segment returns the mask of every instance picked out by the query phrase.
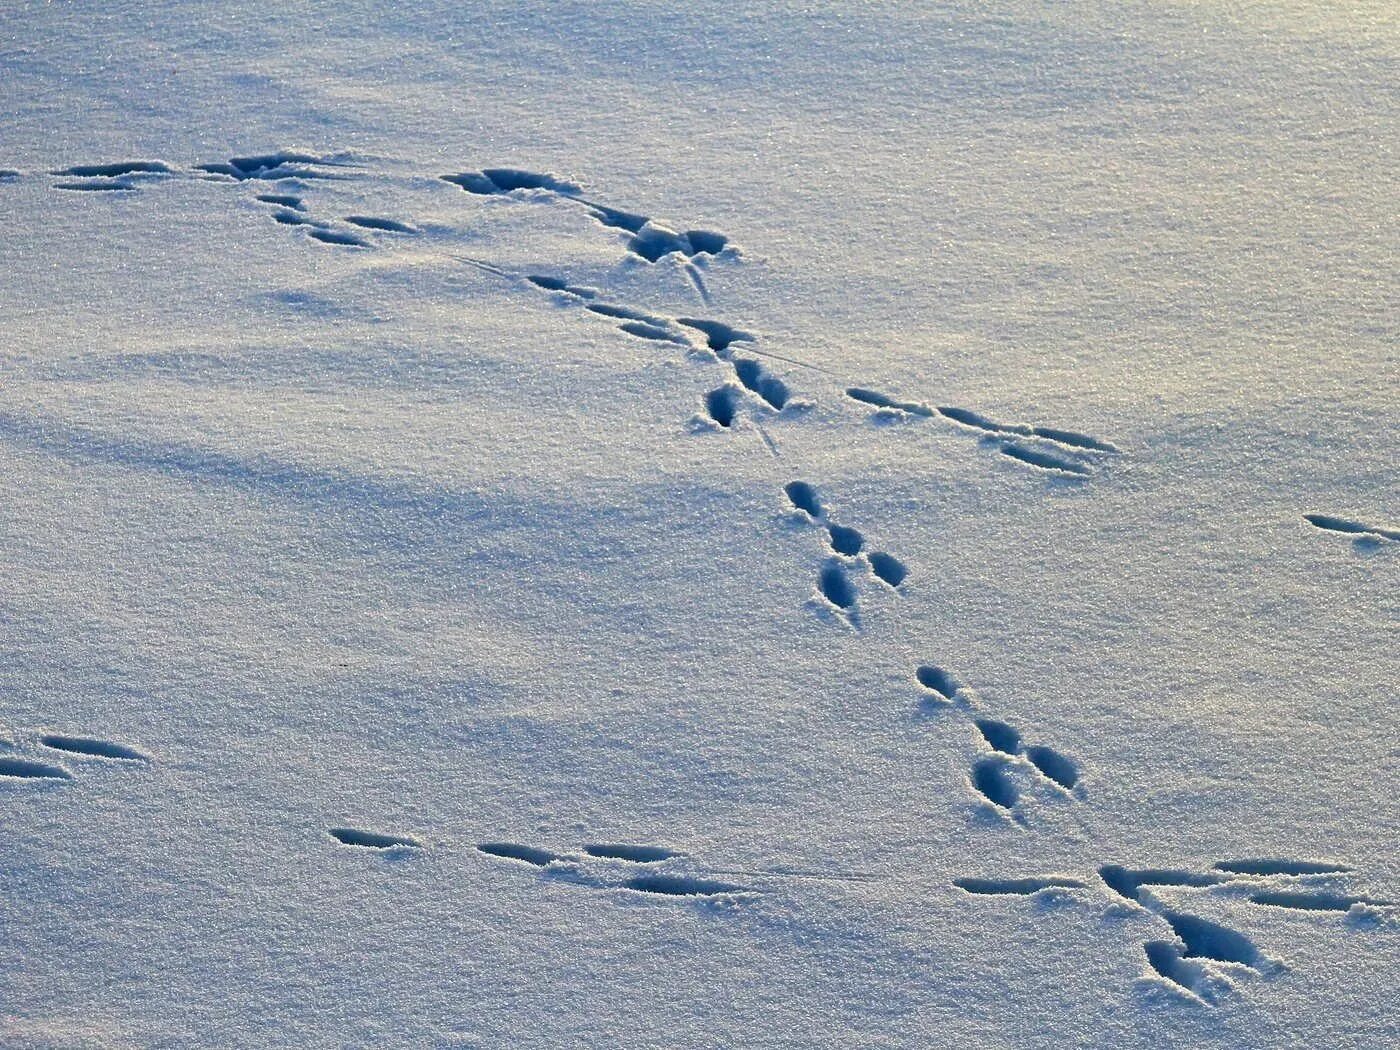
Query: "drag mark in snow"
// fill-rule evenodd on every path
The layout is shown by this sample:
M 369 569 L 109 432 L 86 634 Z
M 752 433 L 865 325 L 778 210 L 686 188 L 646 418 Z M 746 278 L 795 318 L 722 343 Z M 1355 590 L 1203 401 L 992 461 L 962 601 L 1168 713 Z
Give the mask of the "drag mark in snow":
M 1303 519 L 1320 530 L 1352 536 L 1359 542 L 1372 542 L 1383 541 L 1400 542 L 1400 529 L 1365 524 L 1353 520 L 1322 514 L 1304 514 Z

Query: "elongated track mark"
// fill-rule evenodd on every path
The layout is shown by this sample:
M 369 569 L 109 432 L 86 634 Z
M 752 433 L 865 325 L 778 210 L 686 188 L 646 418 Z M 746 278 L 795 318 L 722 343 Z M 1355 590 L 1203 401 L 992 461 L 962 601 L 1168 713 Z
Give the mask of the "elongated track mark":
M 40 737 L 40 743 L 49 748 L 83 756 L 144 762 L 150 761 L 148 756 L 132 748 L 122 744 L 94 738 L 78 737 L 56 734 L 48 734 Z
M 1400 542 L 1400 529 L 1368 525 L 1359 522 L 1330 515 L 1318 514 L 1305 514 L 1302 518 L 1320 530 L 1348 535 L 1365 540 L 1382 540 Z
M 0 756 L 0 778 L 69 780 L 73 777 L 68 771 L 59 766 L 41 762 L 6 756 Z
M 422 848 L 422 844 L 417 840 L 407 835 L 389 834 L 348 827 L 334 827 L 327 830 L 329 835 L 343 844 L 350 846 L 387 850 L 399 848 Z

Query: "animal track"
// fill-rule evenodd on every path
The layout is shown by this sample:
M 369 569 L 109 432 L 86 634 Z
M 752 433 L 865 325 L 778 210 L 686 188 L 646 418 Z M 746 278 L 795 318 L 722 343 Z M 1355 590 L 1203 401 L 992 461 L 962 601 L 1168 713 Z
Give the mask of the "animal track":
M 856 589 L 850 574 L 862 563 L 869 566 L 873 576 L 896 591 L 909 575 L 904 565 L 891 555 L 881 552 L 866 553 L 866 540 L 860 530 L 831 521 L 814 486 L 804 481 L 793 481 L 784 485 L 784 493 L 795 510 L 803 514 L 809 522 L 820 525 L 825 529 L 828 547 L 836 557 L 828 560 L 820 571 L 817 586 L 818 594 L 838 610 L 853 614 L 857 598 Z
M 1261 954 L 1252 942 L 1242 934 L 1210 921 L 1184 913 L 1165 911 L 1162 916 L 1185 945 L 1182 957 L 1207 959 L 1219 962 L 1233 962 L 1257 969 L 1263 960 Z
M 1001 454 L 1018 462 L 1043 470 L 1077 476 L 1088 476 L 1091 472 L 1089 465 L 1070 456 L 1089 454 L 1120 454 L 1116 445 L 1089 435 L 1059 428 L 1019 423 L 1002 423 L 969 409 L 952 406 L 932 406 L 919 402 L 899 399 L 865 387 L 848 387 L 845 392 L 848 398 L 876 409 L 877 418 L 941 417 L 989 438 L 1019 438 L 1040 441 L 1057 446 L 1071 455 L 1052 453 L 1011 440 L 996 441 L 996 448 Z
M 1073 475 L 1084 476 L 1090 473 L 1087 467 L 1077 462 L 1063 457 L 1013 444 L 1007 443 L 1000 446 L 1000 452 L 1007 457 L 1043 470 Z
M 109 759 L 145 762 L 149 761 L 149 757 L 126 745 L 99 739 L 52 734 L 41 736 L 39 741 L 43 746 L 72 754 Z
M 924 417 L 932 417 L 935 413 L 933 409 L 921 403 L 897 400 L 875 391 L 858 387 L 851 387 L 846 390 L 847 397 L 889 412 Z
M 1050 782 L 1074 796 L 1081 779 L 1078 765 L 1070 757 L 1044 744 L 1026 745 L 1021 732 L 1004 721 L 981 715 L 972 715 L 979 705 L 976 695 L 944 669 L 929 663 L 915 668 L 914 677 L 926 700 L 936 709 L 955 709 L 969 717 L 981 740 L 994 754 L 974 760 L 969 778 L 975 790 L 994 805 L 1006 810 L 1014 809 L 1021 795 L 1010 777 L 1010 771 L 1018 768 Z
M 382 833 L 347 827 L 334 827 L 327 830 L 329 835 L 344 845 L 385 850 L 400 848 L 422 848 L 422 844 L 417 840 L 409 836 Z
M 842 562 L 832 559 L 824 564 L 818 576 L 817 588 L 822 597 L 839 610 L 850 612 L 856 604 L 856 590 L 846 574 L 846 567 Z
M 1175 905 L 1168 907 L 1141 891 L 1149 885 L 1217 893 L 1225 901 L 1241 899 L 1235 887 L 1245 888 L 1244 900 L 1252 904 L 1307 913 L 1351 913 L 1355 909 L 1393 908 L 1394 903 L 1334 892 L 1304 891 L 1279 884 L 1281 880 L 1323 877 L 1333 879 L 1347 877 L 1353 870 L 1344 865 L 1302 860 L 1249 860 L 1216 864 L 1210 872 L 1196 872 L 1180 869 L 1130 868 L 1115 864 L 1104 864 L 1097 870 L 1110 902 L 1126 898 L 1154 915 L 1170 930 L 1172 939 L 1151 938 L 1142 943 L 1150 971 L 1193 1000 L 1210 1005 L 1219 991 L 1232 987 L 1221 968 L 1242 967 L 1264 976 L 1283 971 L 1281 965 L 1269 958 L 1245 935 L 1218 922 L 1186 912 Z M 1067 883 L 1087 889 L 1085 882 L 1056 875 L 1029 879 L 968 878 L 954 880 L 954 885 L 974 894 L 1029 893 Z
M 490 842 L 478 844 L 477 849 L 491 856 L 517 861 L 539 867 L 544 867 L 563 858 L 546 850 L 526 845 L 506 842 Z
M 619 860 L 637 863 L 655 863 L 670 859 L 676 855 L 674 851 L 664 847 L 608 843 L 595 843 L 583 846 L 586 853 L 594 857 Z
M 454 184 L 471 193 L 481 195 L 502 195 L 518 190 L 547 190 L 569 196 L 577 196 L 582 190 L 578 185 L 550 173 L 540 173 L 514 168 L 488 168 L 480 171 L 441 176 L 442 180 Z
M 1250 895 L 1250 900 L 1256 904 L 1306 911 L 1349 911 L 1356 905 L 1387 906 L 1393 903 L 1361 897 L 1352 897 L 1333 893 L 1278 890 L 1263 890 Z
M 683 872 L 657 870 L 657 866 L 679 859 L 679 854 L 667 847 L 638 844 L 608 843 L 589 843 L 582 847 L 582 856 L 560 854 L 538 847 L 508 842 L 480 843 L 476 849 L 490 856 L 543 869 L 553 866 L 574 885 L 600 890 L 618 889 L 669 897 L 708 898 L 746 892 L 744 887 Z M 637 872 L 639 865 L 647 870 Z
M 1124 898 L 1139 904 L 1146 904 L 1141 892 L 1144 886 L 1193 887 L 1213 886 L 1228 881 L 1226 877 L 1209 873 L 1193 873 L 1185 871 L 1158 869 L 1130 869 L 1117 865 L 1103 865 L 1098 872 L 1105 885 Z
M 313 226 L 307 230 L 308 236 L 324 243 L 341 246 L 362 247 L 368 247 L 370 243 L 354 235 L 317 226 Z
M 116 180 L 96 181 L 55 183 L 53 188 L 61 191 L 130 192 L 137 188 L 128 182 Z
M 988 878 L 963 878 L 954 880 L 954 885 L 966 892 L 979 895 L 1031 895 L 1047 889 L 1058 888 L 1084 888 L 1085 883 L 1077 879 L 1059 876 L 1008 879 Z
M 1218 871 L 1234 874 L 1264 876 L 1304 876 L 1346 874 L 1353 870 L 1347 866 L 1329 862 L 1267 858 L 1251 858 L 1218 862 L 1213 867 Z
M 74 165 L 64 169 L 53 171 L 52 175 L 88 178 L 96 177 L 109 178 L 135 174 L 174 174 L 174 169 L 166 163 L 158 161 L 128 161 L 123 162 Z
M 296 196 L 284 194 L 269 194 L 257 194 L 255 199 L 261 202 L 277 205 L 284 208 L 295 210 L 305 210 L 305 205 L 303 199 Z
M 731 428 L 736 420 L 740 395 L 734 387 L 727 384 L 709 392 L 705 397 L 705 410 L 710 419 L 723 428 Z
M 407 234 L 413 234 L 418 232 L 415 228 L 404 223 L 391 219 L 357 215 L 345 216 L 344 221 L 358 227 L 377 231 Z
M 57 765 L 7 756 L 0 756 L 0 778 L 71 780 L 73 775 Z
M 678 323 L 702 333 L 706 338 L 706 346 L 723 359 L 728 357 L 735 342 L 752 342 L 756 340 L 752 334 L 736 329 L 726 323 L 710 320 L 682 317 L 677 319 Z
M 915 678 L 919 685 L 928 692 L 944 702 L 952 703 L 958 690 L 959 686 L 946 671 L 932 665 L 923 665 L 916 668 Z
M 775 410 L 782 410 L 786 405 L 791 395 L 787 385 L 781 380 L 767 372 L 756 359 L 734 357 L 732 362 L 735 373 L 744 387 L 759 397 Z
M 1352 536 L 1361 541 L 1387 541 L 1400 542 L 1400 529 L 1368 525 L 1351 520 L 1323 514 L 1305 514 L 1302 518 L 1320 530 Z
M 341 178 L 338 173 L 321 169 L 338 166 L 326 159 L 305 153 L 284 150 L 260 155 L 231 158 L 227 161 L 199 164 L 194 168 L 207 174 L 232 179 L 236 181 L 322 180 Z
M 976 761 L 973 766 L 970 779 L 974 788 L 992 804 L 1007 811 L 1014 809 L 1019 798 L 1019 792 L 1007 774 L 1007 765 L 1002 758 L 984 758 Z
M 729 239 L 721 233 L 700 229 L 677 231 L 646 216 L 585 199 L 579 185 L 556 175 L 512 168 L 487 168 L 482 170 L 439 176 L 443 180 L 474 194 L 486 196 L 504 195 L 519 190 L 540 190 L 552 192 L 567 200 L 577 201 L 600 225 L 627 233 L 627 251 L 648 262 L 655 263 L 670 254 L 680 254 L 692 267 L 698 257 L 719 255 L 730 247 Z M 697 272 L 692 269 L 692 277 L 702 295 L 706 294 Z
M 739 886 L 718 881 L 682 876 L 659 874 L 648 874 L 633 877 L 622 883 L 625 888 L 640 892 L 672 896 L 695 896 L 708 897 L 739 892 L 744 888 Z
M 889 587 L 896 589 L 908 578 L 908 569 L 900 560 L 885 552 L 873 552 L 868 555 L 868 561 L 874 575 Z

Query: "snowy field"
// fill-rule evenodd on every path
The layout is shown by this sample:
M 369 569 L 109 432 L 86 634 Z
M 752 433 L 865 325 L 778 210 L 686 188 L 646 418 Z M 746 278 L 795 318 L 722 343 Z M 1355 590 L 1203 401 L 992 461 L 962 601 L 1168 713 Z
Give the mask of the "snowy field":
M 1356 1047 L 1400 1046 L 1400 279 L 1400 17 L 1393 3 L 910 3 L 29 3 L 0 0 L 0 1001 L 0 1047 Z

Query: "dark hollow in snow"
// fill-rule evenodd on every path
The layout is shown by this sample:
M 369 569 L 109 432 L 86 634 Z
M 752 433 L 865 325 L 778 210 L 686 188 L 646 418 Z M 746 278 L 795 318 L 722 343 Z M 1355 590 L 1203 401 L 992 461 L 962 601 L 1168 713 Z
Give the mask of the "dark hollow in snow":
M 50 734 L 40 737 L 40 743 L 49 748 L 75 754 L 112 759 L 139 761 L 149 761 L 147 756 L 126 745 L 94 738 L 86 738 L 55 734 Z
M 664 847 L 615 843 L 592 843 L 584 846 L 584 850 L 588 855 L 600 858 L 614 859 L 637 863 L 654 863 L 674 857 L 676 852 Z
M 875 576 L 890 587 L 897 588 L 906 579 L 908 574 L 906 566 L 894 556 L 884 552 L 874 552 L 869 555 L 870 566 Z
M 590 312 L 603 316 L 618 319 L 640 321 L 663 328 L 666 323 L 665 320 L 638 309 L 628 306 L 606 303 L 591 303 L 585 308 Z
M 1260 891 L 1251 895 L 1250 900 L 1256 904 L 1307 911 L 1348 911 L 1353 905 L 1378 903 L 1366 899 L 1322 892 L 1278 891 Z
M 362 247 L 368 247 L 368 242 L 351 234 L 338 231 L 320 228 L 308 229 L 308 235 L 313 238 L 324 243 L 343 246 Z
M 1037 769 L 1045 776 L 1067 790 L 1073 789 L 1078 782 L 1079 772 L 1073 762 L 1063 755 L 1048 746 L 1037 745 L 1026 748 L 1026 756 Z
M 651 340 L 676 344 L 683 344 L 684 340 L 666 328 L 646 321 L 638 320 L 629 320 L 619 326 L 620 330 L 631 335 Z
M 1238 874 L 1268 876 L 1282 875 L 1287 876 L 1298 876 L 1347 873 L 1353 870 L 1348 866 L 1331 862 L 1266 858 L 1249 858 L 1236 860 L 1219 862 L 1214 865 L 1216 870 Z
M 476 845 L 478 850 L 492 856 L 518 861 L 541 867 L 560 859 L 558 855 L 543 849 L 526 845 L 506 842 L 489 842 Z
M 1001 453 L 1010 458 L 1043 470 L 1085 477 L 1089 472 L 1088 468 L 1077 462 L 1034 449 L 1008 443 L 1001 446 Z
M 1050 888 L 1082 888 L 1084 884 L 1078 880 L 1055 876 L 1010 879 L 984 878 L 963 878 L 954 880 L 955 885 L 966 892 L 982 895 L 1029 895 Z
M 116 181 L 104 182 L 55 183 L 53 188 L 57 190 L 88 192 L 134 192 L 136 187 L 124 182 Z
M 915 674 L 916 680 L 920 686 L 948 701 L 952 701 L 956 692 L 959 687 L 955 680 L 945 671 L 933 665 L 924 665 L 917 668 Z
M 1361 538 L 1383 539 L 1400 542 L 1400 530 L 1368 525 L 1355 521 L 1324 514 L 1304 514 L 1304 519 L 1317 528 L 1321 530 L 1356 536 Z
M 7 777 L 19 779 L 46 779 L 67 780 L 71 779 L 71 774 L 63 768 L 45 763 L 0 755 L 0 777 Z
M 998 759 L 982 759 L 975 763 L 972 774 L 972 783 L 976 790 L 992 803 L 1003 809 L 1010 810 L 1015 806 L 1019 796 L 1015 786 L 1006 774 L 1004 765 Z
M 77 165 L 51 173 L 53 174 L 80 177 L 95 177 L 114 178 L 120 176 L 142 173 L 152 173 L 169 174 L 174 170 L 162 161 L 127 161 L 123 162 L 88 164 Z
M 848 577 L 844 566 L 839 561 L 831 560 L 824 565 L 819 574 L 817 587 L 821 595 L 834 606 L 847 611 L 855 605 L 857 597 L 855 587 Z
M 358 227 L 386 232 L 392 232 L 410 234 L 417 232 L 414 228 L 401 222 L 391 219 L 357 215 L 346 216 L 345 221 Z
M 1018 755 L 1021 750 L 1020 736 L 1017 730 L 1005 723 L 991 719 L 979 719 L 973 722 L 985 740 L 993 749 L 1008 755 Z
M 641 892 L 673 896 L 710 896 L 741 891 L 742 887 L 717 881 L 684 876 L 657 874 L 635 876 L 624 883 L 625 888 Z
M 831 524 L 828 528 L 831 549 L 838 554 L 849 557 L 854 557 L 860 553 L 864 544 L 863 536 L 858 530 L 849 527 Z
M 725 385 L 708 393 L 705 398 L 705 409 L 710 418 L 721 427 L 731 428 L 736 418 L 739 399 L 739 393 L 733 386 Z
M 813 519 L 819 519 L 824 515 L 815 487 L 805 481 L 793 481 L 784 486 L 784 493 L 795 508 L 804 512 Z
M 1186 947 L 1184 958 L 1201 957 L 1218 961 L 1239 963 L 1255 969 L 1261 959 L 1257 948 L 1243 935 L 1218 924 L 1195 916 L 1174 912 L 1164 912 L 1163 916 Z
M 329 835 L 343 844 L 350 846 L 371 848 L 384 850 L 402 847 L 411 848 L 421 848 L 421 843 L 409 836 L 388 834 L 346 827 L 335 827 L 328 829 Z
M 1179 946 L 1168 941 L 1152 941 L 1144 944 L 1147 960 L 1154 971 L 1164 978 L 1188 992 L 1194 992 L 1204 972 L 1198 964 L 1184 960 Z
M 753 341 L 753 335 L 734 328 L 722 322 L 704 319 L 683 317 L 677 319 L 679 324 L 695 329 L 706 336 L 709 349 L 721 355 L 728 351 L 732 343 L 739 341 Z
M 756 394 L 776 410 L 780 410 L 786 405 L 790 395 L 790 391 L 784 382 L 766 371 L 757 360 L 736 357 L 732 360 L 735 372 L 740 381 L 747 389 Z
M 294 210 L 304 210 L 305 206 L 301 197 L 285 194 L 260 194 L 255 197 L 258 201 Z

